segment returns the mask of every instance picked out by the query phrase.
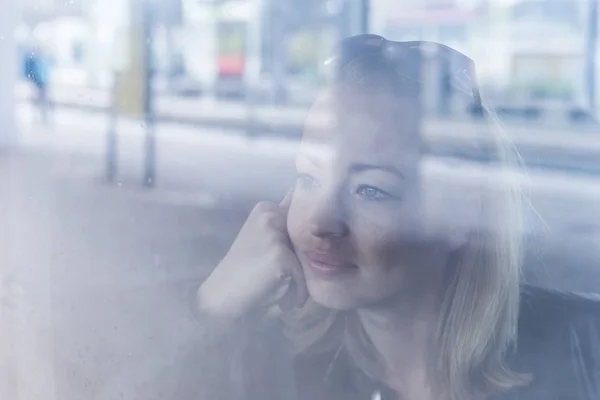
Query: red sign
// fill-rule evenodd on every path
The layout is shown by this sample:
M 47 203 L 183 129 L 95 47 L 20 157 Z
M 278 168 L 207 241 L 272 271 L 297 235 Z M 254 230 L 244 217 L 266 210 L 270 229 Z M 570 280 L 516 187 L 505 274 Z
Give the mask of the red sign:
M 220 76 L 242 76 L 244 72 L 245 66 L 245 61 L 244 56 L 229 55 L 231 56 L 221 56 L 218 61 L 218 68 Z

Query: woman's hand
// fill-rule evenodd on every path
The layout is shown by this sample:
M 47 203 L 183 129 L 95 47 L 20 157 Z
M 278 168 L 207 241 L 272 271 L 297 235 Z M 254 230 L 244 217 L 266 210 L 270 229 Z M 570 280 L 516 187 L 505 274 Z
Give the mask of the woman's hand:
M 287 231 L 287 215 L 292 195 L 291 190 L 281 203 L 261 202 L 255 206 L 227 254 L 206 281 L 200 287 L 197 294 L 198 305 L 201 310 L 210 314 L 232 318 L 236 318 L 258 307 L 278 304 L 285 309 L 303 306 L 308 298 L 308 293 L 302 269 L 292 247 Z

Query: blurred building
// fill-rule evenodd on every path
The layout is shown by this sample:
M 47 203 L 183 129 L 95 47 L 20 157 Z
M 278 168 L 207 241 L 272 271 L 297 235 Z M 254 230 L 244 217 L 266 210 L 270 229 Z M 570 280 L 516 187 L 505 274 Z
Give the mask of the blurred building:
M 366 31 L 381 34 L 392 40 L 429 40 L 441 42 L 466 53 L 476 61 L 481 85 L 489 96 L 546 97 L 578 102 L 589 76 L 584 73 L 590 57 L 588 14 L 591 0 L 285 0 L 158 0 L 154 2 L 155 63 L 158 85 L 162 89 L 191 94 L 226 92 L 240 93 L 249 88 L 271 86 L 280 92 L 295 86 L 317 86 L 324 78 L 323 62 L 329 55 L 332 45 L 342 37 Z M 41 39 L 52 52 L 56 62 L 55 80 L 73 83 L 104 86 L 110 85 L 114 69 L 127 59 L 127 41 L 122 40 L 129 18 L 126 11 L 130 0 L 26 0 L 23 6 L 23 24 L 19 31 L 21 43 Z
M 441 42 L 455 48 L 468 53 L 477 47 L 478 41 L 490 35 L 480 30 L 489 19 L 489 0 L 483 0 L 371 0 L 370 5 L 370 18 L 369 25 L 370 31 L 380 34 L 393 40 L 403 41 L 416 40 L 424 40 Z
M 190 74 L 201 81 L 201 85 L 219 92 L 240 92 L 246 87 L 309 85 L 317 85 L 323 78 L 322 66 L 329 53 L 334 42 L 347 35 L 362 32 L 366 29 L 363 11 L 367 2 L 363 0 L 330 1 L 312 0 L 307 1 L 289 0 L 239 0 L 203 1 L 183 0 L 183 17 L 182 38 L 185 63 Z
M 80 17 L 84 15 L 84 11 L 89 1 L 83 0 L 25 0 L 21 2 L 21 11 L 23 20 L 29 25 L 32 26 L 58 18 L 63 17 Z
M 489 42 L 492 35 L 489 22 L 493 13 L 488 0 L 370 0 L 369 31 L 396 41 L 432 41 L 442 43 L 466 54 L 477 62 L 477 70 L 480 82 L 487 80 L 490 72 L 477 61 L 485 58 L 485 54 L 490 48 Z M 426 71 L 428 82 L 424 95 L 424 105 L 429 112 L 449 113 L 460 109 L 464 112 L 468 106 L 464 99 L 454 96 L 448 88 L 446 79 L 448 66 L 440 60 L 433 57 L 429 59 Z
M 481 85 L 489 95 L 499 97 L 518 97 L 528 101 L 550 99 L 561 101 L 579 102 L 586 84 L 585 66 L 587 53 L 593 50 L 586 46 L 589 36 L 589 15 L 591 0 L 375 0 L 371 0 L 370 30 L 394 40 L 431 40 L 441 42 L 464 52 L 476 61 Z
M 514 90 L 539 99 L 548 98 L 576 101 L 580 99 L 585 82 L 585 63 L 586 43 L 588 32 L 587 19 L 590 1 L 538 0 L 521 0 L 513 6 L 510 16 L 511 35 L 509 40 L 513 43 L 510 72 Z

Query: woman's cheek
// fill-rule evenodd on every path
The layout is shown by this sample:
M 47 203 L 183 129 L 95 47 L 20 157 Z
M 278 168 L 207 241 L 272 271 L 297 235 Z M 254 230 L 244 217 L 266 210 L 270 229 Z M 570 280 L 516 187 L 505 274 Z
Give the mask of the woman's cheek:
M 382 267 L 391 267 L 399 264 L 403 264 L 410 259 L 422 246 L 418 225 L 418 217 L 404 208 L 402 204 L 388 204 L 364 214 L 356 214 L 353 219 L 352 230 L 354 238 L 355 246 L 365 260 L 367 265 L 378 265 Z
M 288 234 L 293 245 L 297 248 L 300 241 L 302 232 L 306 232 L 308 227 L 303 226 L 305 219 L 302 215 L 301 210 L 303 209 L 295 205 L 293 200 L 288 213 L 287 222 L 287 226 Z
M 393 262 L 396 254 L 399 240 L 398 228 L 393 226 L 393 222 L 388 218 L 377 219 L 373 216 L 367 220 L 357 221 L 352 228 L 354 246 L 365 265 L 370 265 L 385 266 Z

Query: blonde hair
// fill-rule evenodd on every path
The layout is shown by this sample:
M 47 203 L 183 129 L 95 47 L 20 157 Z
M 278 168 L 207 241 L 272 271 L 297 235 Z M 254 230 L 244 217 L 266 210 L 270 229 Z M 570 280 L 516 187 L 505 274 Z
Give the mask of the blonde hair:
M 485 109 L 485 117 L 490 129 L 490 135 L 485 140 L 492 145 L 503 172 L 501 189 L 493 193 L 494 202 L 486 201 L 480 216 L 485 223 L 477 226 L 492 226 L 492 230 L 487 232 L 480 228 L 470 233 L 465 245 L 453 253 L 446 271 L 446 285 L 437 326 L 435 350 L 430 363 L 430 375 L 437 390 L 454 400 L 461 400 L 485 396 L 527 383 L 529 377 L 511 372 L 505 361 L 507 354 L 515 345 L 520 300 L 521 256 L 521 206 L 522 194 L 514 177 L 514 169 L 520 166 L 518 154 L 510 145 L 498 120 L 490 109 Z M 342 348 L 346 350 L 355 364 L 370 377 L 377 378 L 382 374 L 380 360 L 354 312 L 340 312 L 324 308 L 311 301 L 304 308 L 282 316 L 286 335 L 296 355 L 311 352 L 336 351 Z M 368 80 L 355 72 L 360 69 L 353 65 L 352 75 L 361 84 Z M 383 83 L 380 67 L 372 81 L 378 81 L 376 87 Z

